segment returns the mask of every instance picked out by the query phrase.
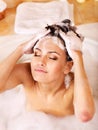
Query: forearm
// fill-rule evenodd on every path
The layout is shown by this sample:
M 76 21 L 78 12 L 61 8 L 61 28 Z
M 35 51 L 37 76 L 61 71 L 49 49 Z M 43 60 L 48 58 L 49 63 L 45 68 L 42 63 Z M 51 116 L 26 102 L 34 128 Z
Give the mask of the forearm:
M 14 68 L 17 62 L 22 55 L 22 47 L 20 46 L 18 47 L 17 48 L 14 52 L 13 52 L 0 63 L 0 71 L 1 69 L 0 76 L 0 84 L 1 86 L 6 82 Z
M 74 60 L 74 72 L 75 76 L 74 85 L 74 102 L 75 112 L 78 117 L 79 115 L 81 119 L 81 116 L 85 116 L 85 114 L 91 115 L 91 117 L 93 116 L 94 112 L 94 103 L 92 94 L 90 86 L 88 80 L 85 70 L 83 63 L 82 55 L 81 52 L 77 52 L 77 53 Z

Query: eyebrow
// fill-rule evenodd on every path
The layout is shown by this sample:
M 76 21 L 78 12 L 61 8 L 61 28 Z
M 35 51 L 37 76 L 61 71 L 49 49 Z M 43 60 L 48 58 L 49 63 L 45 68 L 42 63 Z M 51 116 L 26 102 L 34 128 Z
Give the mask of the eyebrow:
M 59 53 L 55 51 L 48 51 L 48 53 L 55 53 L 60 56 L 60 53 Z M 41 51 L 41 49 L 39 48 L 35 48 L 35 50 Z

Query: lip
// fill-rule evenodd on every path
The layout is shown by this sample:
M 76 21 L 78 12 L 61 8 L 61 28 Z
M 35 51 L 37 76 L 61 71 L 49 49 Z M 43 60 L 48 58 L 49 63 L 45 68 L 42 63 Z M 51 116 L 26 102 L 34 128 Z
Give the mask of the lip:
M 43 69 L 39 68 L 35 69 L 36 72 L 45 73 L 47 73 L 47 71 Z

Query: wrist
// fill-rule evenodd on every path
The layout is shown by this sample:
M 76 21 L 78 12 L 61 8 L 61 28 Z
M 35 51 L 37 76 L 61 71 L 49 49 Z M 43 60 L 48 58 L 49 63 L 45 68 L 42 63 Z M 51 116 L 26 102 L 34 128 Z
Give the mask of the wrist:
M 73 55 L 72 53 L 73 57 L 73 61 L 75 62 L 81 60 L 82 60 L 83 56 L 81 51 L 73 51 Z
M 18 53 L 22 56 L 24 53 L 24 46 L 22 44 L 20 45 L 16 48 L 17 53 Z

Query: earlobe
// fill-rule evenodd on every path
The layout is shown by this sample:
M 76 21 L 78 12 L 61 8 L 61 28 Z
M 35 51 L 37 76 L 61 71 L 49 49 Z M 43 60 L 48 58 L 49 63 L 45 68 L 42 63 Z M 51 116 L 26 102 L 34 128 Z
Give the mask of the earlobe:
M 72 61 L 68 61 L 65 66 L 64 70 L 64 74 L 68 74 L 71 70 L 73 65 L 73 62 Z

